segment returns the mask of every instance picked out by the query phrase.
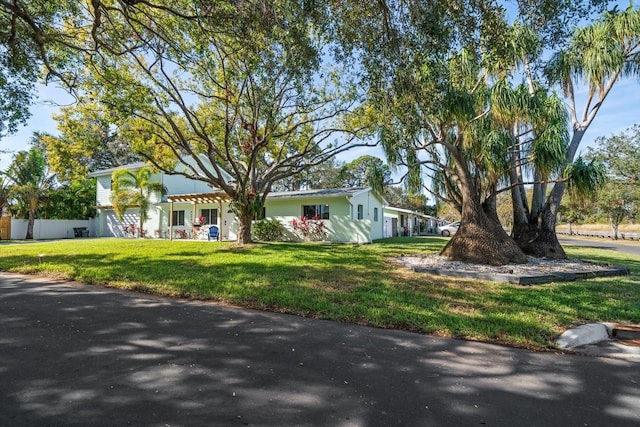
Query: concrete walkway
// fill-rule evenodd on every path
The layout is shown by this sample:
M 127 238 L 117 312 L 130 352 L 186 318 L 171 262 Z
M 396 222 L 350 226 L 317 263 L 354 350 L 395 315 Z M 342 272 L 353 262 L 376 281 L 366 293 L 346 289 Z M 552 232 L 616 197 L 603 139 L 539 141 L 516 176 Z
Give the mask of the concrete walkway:
M 101 288 L 0 274 L 0 426 L 382 426 L 640 426 L 640 371 L 637 364 L 626 361 L 566 354 L 540 353 L 505 347 L 248 310 L 207 303 L 179 301 Z

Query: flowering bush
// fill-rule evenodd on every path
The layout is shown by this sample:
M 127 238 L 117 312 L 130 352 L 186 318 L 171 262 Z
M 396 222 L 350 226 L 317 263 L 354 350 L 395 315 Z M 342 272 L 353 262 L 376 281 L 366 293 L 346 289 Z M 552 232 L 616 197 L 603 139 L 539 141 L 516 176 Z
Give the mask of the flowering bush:
M 301 235 L 304 240 L 325 240 L 327 236 L 325 225 L 324 221 L 320 220 L 318 216 L 314 216 L 311 220 L 304 216 L 299 219 L 292 219 L 292 225 L 293 229 Z
M 146 237 L 147 235 L 147 231 L 143 229 L 139 229 L 141 228 L 135 224 L 124 225 L 123 230 L 125 237 L 131 237 L 135 238 L 136 236 L 142 238 Z
M 138 227 L 134 224 L 128 224 L 123 227 L 123 231 L 126 237 L 136 237 Z

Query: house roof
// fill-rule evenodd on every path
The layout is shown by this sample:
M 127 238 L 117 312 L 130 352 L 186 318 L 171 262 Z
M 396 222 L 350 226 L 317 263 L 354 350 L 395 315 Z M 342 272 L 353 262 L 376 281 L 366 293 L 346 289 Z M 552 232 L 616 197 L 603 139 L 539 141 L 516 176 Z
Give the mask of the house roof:
M 192 175 L 205 176 L 200 167 L 196 164 L 196 160 L 192 158 L 185 158 L 184 161 L 179 161 L 176 165 L 174 170 L 188 179 L 194 179 Z M 142 162 L 137 162 L 130 164 L 124 165 L 102 170 L 92 172 L 88 174 L 88 177 L 111 176 L 115 171 L 123 169 L 128 170 L 136 170 L 146 166 L 149 167 L 149 164 Z M 212 166 L 210 170 L 207 165 L 212 165 L 211 161 L 206 156 L 201 154 L 198 160 L 214 175 L 216 175 L 215 171 Z M 225 181 L 229 183 L 235 182 L 235 179 L 227 172 L 224 169 L 220 168 L 220 173 Z M 164 173 L 161 170 L 160 173 Z
M 389 206 L 384 205 L 383 208 L 385 210 L 399 212 L 405 213 L 421 217 L 428 218 L 434 218 L 435 220 L 435 217 L 430 216 L 418 211 L 401 208 L 397 207 Z
M 353 197 L 370 190 L 370 187 L 354 187 L 352 188 L 317 189 L 311 190 L 288 191 L 282 192 L 272 192 L 267 195 L 267 199 L 292 198 L 330 197 Z
M 128 170 L 136 170 L 148 165 L 143 162 L 138 162 L 134 163 L 115 167 L 91 172 L 88 175 L 88 177 L 95 177 L 108 175 L 112 175 L 115 171 L 123 169 Z

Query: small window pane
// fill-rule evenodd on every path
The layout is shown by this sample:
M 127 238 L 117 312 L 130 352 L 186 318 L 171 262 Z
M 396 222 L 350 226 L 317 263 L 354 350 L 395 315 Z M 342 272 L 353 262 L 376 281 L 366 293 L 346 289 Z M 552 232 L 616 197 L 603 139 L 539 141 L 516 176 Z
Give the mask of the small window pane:
M 173 211 L 172 218 L 172 225 L 175 226 L 184 226 L 184 217 L 185 211 Z
M 218 220 L 218 209 L 201 209 L 201 215 L 205 220 L 205 224 L 210 225 L 216 225 Z
M 320 220 L 321 219 L 329 219 L 329 205 L 319 205 L 318 207 Z
M 316 206 L 314 205 L 306 205 L 304 206 L 303 207 L 303 216 L 307 218 L 308 219 L 313 219 L 316 215 Z
M 329 205 L 303 205 L 303 216 L 309 219 L 315 219 L 313 218 L 322 219 L 329 219 Z

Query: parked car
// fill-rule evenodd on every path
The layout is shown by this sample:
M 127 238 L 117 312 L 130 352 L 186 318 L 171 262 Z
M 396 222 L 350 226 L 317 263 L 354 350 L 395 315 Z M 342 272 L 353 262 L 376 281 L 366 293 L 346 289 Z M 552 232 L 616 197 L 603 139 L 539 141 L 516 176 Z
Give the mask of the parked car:
M 455 222 L 444 225 L 437 228 L 439 234 L 440 234 L 445 237 L 448 237 L 456 233 L 460 225 L 460 221 L 455 221 Z

